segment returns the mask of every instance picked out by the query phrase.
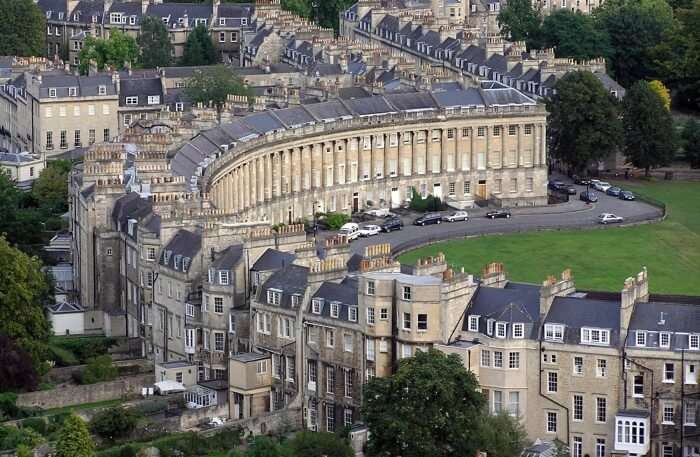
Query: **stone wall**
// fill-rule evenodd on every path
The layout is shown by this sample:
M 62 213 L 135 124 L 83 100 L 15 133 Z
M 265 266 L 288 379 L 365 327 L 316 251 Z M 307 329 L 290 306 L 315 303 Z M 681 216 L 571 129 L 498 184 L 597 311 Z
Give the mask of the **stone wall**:
M 227 402 L 226 404 L 203 408 L 186 410 L 180 417 L 180 430 L 186 430 L 197 426 L 206 420 L 215 417 L 229 418 L 229 410 Z
M 120 378 L 114 381 L 85 385 L 61 387 L 49 390 L 26 393 L 18 395 L 17 405 L 24 407 L 40 407 L 45 409 L 56 408 L 80 404 L 98 402 L 122 398 L 129 395 L 141 394 L 141 387 L 152 386 L 154 382 L 154 374 L 145 374 Z
M 153 371 L 153 362 L 146 359 L 133 359 L 129 360 L 115 361 L 113 364 L 121 370 L 128 370 L 131 372 L 123 374 L 145 374 Z M 88 366 L 86 365 L 73 365 L 75 366 L 59 367 L 53 368 L 48 372 L 47 377 L 48 380 L 55 383 L 68 382 L 73 380 L 73 373 L 79 373 Z

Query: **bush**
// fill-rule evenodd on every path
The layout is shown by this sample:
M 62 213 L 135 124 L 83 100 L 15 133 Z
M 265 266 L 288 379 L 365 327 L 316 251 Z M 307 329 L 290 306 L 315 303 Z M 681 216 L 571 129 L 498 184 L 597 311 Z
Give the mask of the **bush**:
M 140 413 L 140 414 L 145 416 L 157 414 L 164 411 L 168 409 L 168 400 L 161 398 L 139 403 L 134 409 Z
M 127 444 L 129 445 L 122 446 L 119 451 L 119 457 L 136 457 L 137 455 L 137 448 L 131 444 Z
M 48 427 L 46 422 L 44 418 L 40 417 L 33 418 L 29 418 L 25 419 L 21 422 L 23 428 L 30 428 L 42 435 L 46 435 Z
M 347 214 L 341 213 L 325 213 L 322 218 L 326 223 L 331 230 L 337 230 L 341 228 L 344 224 L 350 222 L 351 218 Z
M 13 427 L 7 427 L 4 438 L 0 444 L 0 449 L 16 449 L 19 445 L 24 445 L 31 449 L 32 449 L 45 441 L 42 436 L 31 428 L 21 429 Z
M 100 412 L 91 420 L 90 427 L 92 431 L 103 438 L 113 441 L 118 438 L 123 438 L 129 436 L 134 430 L 138 421 L 138 416 L 133 410 L 119 407 L 110 408 Z
M 108 337 L 83 337 L 81 338 L 56 338 L 52 340 L 51 348 L 53 352 L 56 349 L 70 352 L 77 361 L 74 365 L 80 363 L 88 363 L 90 359 L 108 354 L 110 348 L 117 344 L 117 339 Z
M 425 199 L 417 192 L 415 188 L 412 188 L 412 195 L 411 200 L 409 206 L 412 210 L 419 212 L 438 211 L 443 210 L 445 206 L 439 197 L 436 197 L 431 194 L 428 195 Z
M 62 367 L 78 365 L 80 363 L 78 359 L 74 353 L 62 347 L 54 345 L 50 345 L 49 347 L 51 359 L 55 362 L 57 366 Z
M 93 384 L 99 382 L 103 382 L 110 381 L 117 377 L 118 373 L 118 369 L 114 366 L 113 367 L 111 356 L 107 355 L 103 355 L 90 359 L 87 366 L 80 375 L 80 384 Z

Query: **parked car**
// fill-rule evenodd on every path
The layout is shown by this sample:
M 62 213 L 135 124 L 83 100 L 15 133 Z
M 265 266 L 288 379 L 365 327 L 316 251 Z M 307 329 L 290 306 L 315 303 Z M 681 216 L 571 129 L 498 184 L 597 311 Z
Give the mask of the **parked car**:
M 360 235 L 360 229 L 358 223 L 345 223 L 339 231 L 339 235 L 347 236 L 348 242 L 357 239 Z
M 557 191 L 561 189 L 561 187 L 565 186 L 565 183 L 559 180 L 555 180 L 553 181 L 549 181 L 548 184 L 549 189 Z
M 618 197 L 622 191 L 622 189 L 618 187 L 610 187 L 606 192 L 607 195 Z
M 451 213 L 443 217 L 443 220 L 449 222 L 463 221 L 467 221 L 468 219 L 468 213 L 465 211 L 458 211 Z
M 608 189 L 612 187 L 612 185 L 607 182 L 601 181 L 599 181 L 595 183 L 594 182 L 593 187 L 597 190 L 603 192 L 607 192 Z
M 363 237 L 367 237 L 376 235 L 380 233 L 382 228 L 377 225 L 366 225 L 362 227 L 361 226 L 359 236 Z
M 561 191 L 570 195 L 575 195 L 578 193 L 577 192 L 576 188 L 570 185 L 567 185 L 565 184 Z
M 442 220 L 441 215 L 436 213 L 428 213 L 414 220 L 413 224 L 416 225 L 423 226 L 433 224 L 440 224 Z
M 598 201 L 598 197 L 596 193 L 592 191 L 582 191 L 580 194 L 580 200 L 581 200 L 587 203 L 594 203 Z
M 573 178 L 574 183 L 578 185 L 589 185 L 591 182 L 589 178 L 585 178 L 577 175 L 574 175 Z
M 392 231 L 399 230 L 403 227 L 403 222 L 397 217 L 393 217 L 395 218 L 386 219 L 381 226 L 381 230 L 388 233 Z
M 621 217 L 611 213 L 603 213 L 599 215 L 598 220 L 599 224 L 621 223 L 624 219 Z
M 510 210 L 506 209 L 498 209 L 500 210 L 495 210 L 487 212 L 485 216 L 486 217 L 491 219 L 500 218 L 510 218 L 511 214 Z
M 376 208 L 369 210 L 365 211 L 366 214 L 375 217 L 382 217 L 386 216 L 390 214 L 390 212 L 389 208 Z
M 619 198 L 622 200 L 631 201 L 635 200 L 635 196 L 632 192 L 628 191 L 621 191 L 618 197 Z

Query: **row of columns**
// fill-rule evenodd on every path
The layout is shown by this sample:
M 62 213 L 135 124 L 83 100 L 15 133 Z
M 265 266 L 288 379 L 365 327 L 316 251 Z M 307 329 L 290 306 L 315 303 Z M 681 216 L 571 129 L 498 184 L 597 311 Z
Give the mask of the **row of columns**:
M 461 127 L 434 129 L 420 129 L 412 131 L 351 136 L 350 138 L 322 141 L 307 145 L 266 152 L 236 166 L 213 184 L 214 201 L 217 206 L 233 212 L 239 212 L 284 195 L 319 188 L 328 188 L 336 185 L 390 177 L 430 173 L 434 174 L 461 171 L 546 166 L 546 126 L 542 124 L 515 125 L 515 135 L 510 134 L 510 125 L 466 127 L 466 137 Z M 501 132 L 494 131 L 497 126 Z

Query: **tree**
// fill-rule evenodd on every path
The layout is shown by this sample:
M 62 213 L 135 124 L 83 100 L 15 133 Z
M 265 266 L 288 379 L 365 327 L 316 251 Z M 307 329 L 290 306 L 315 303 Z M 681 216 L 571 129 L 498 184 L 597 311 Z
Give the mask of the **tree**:
M 35 2 L 31 0 L 0 0 L 0 24 L 4 24 L 0 28 L 0 55 L 29 56 L 40 56 L 45 55 L 46 51 L 45 39 L 46 31 L 45 16 Z
M 198 25 L 191 32 L 186 41 L 182 58 L 182 65 L 187 66 L 197 66 L 212 65 L 219 62 L 219 57 L 213 43 L 209 32 L 206 27 L 202 25 Z
M 213 104 L 217 111 L 217 115 L 220 121 L 221 112 L 227 100 L 229 95 L 239 95 L 251 97 L 252 93 L 244 84 L 242 80 L 237 76 L 228 68 L 222 65 L 219 65 L 200 71 L 195 72 L 194 76 L 188 80 L 187 85 L 186 92 L 188 96 L 193 103 Z
M 144 68 L 165 67 L 171 65 L 172 47 L 168 31 L 163 22 L 160 18 L 153 16 L 146 16 L 141 23 L 141 30 L 137 40 L 138 45 L 140 49 L 139 62 Z
M 665 0 L 612 0 L 605 2 L 594 14 L 600 30 L 606 30 L 610 40 L 610 52 L 608 56 L 612 74 L 624 87 L 630 87 L 635 81 L 653 76 L 656 70 L 656 65 L 654 61 L 654 48 L 662 39 L 666 30 L 670 29 L 673 24 L 673 13 L 671 8 Z
M 602 159 L 618 149 L 622 143 L 623 132 L 616 102 L 596 77 L 590 71 L 569 72 L 557 82 L 555 95 L 547 101 L 547 108 L 550 113 L 548 121 L 548 130 L 550 150 L 553 157 L 560 160 L 574 172 L 579 173 L 592 162 Z
M 57 443 L 55 449 L 55 457 L 96 457 L 95 447 L 88 431 L 87 425 L 82 419 L 74 415 L 70 415 L 65 421 L 60 431 Z
M 510 0 L 500 12 L 497 19 L 502 34 L 508 37 L 513 41 L 525 41 L 529 42 L 538 35 L 542 20 L 539 12 L 534 9 L 532 0 Z
M 670 113 L 666 109 L 662 100 L 646 81 L 638 81 L 627 93 L 623 103 L 624 141 L 624 153 L 628 161 L 636 167 L 644 169 L 647 177 L 651 168 L 667 165 L 673 159 L 675 152 L 675 142 L 673 136 L 673 123 Z
M 12 338 L 18 346 L 29 354 L 34 369 L 41 374 L 45 372 L 48 353 L 48 340 L 50 333 L 50 326 L 44 313 L 44 306 L 50 304 L 52 297 L 48 279 L 41 269 L 41 265 L 38 259 L 29 257 L 28 255 L 9 245 L 5 238 L 0 236 L 0 264 L 4 266 L 0 271 L 0 333 Z
M 348 443 L 333 433 L 315 432 L 302 431 L 297 434 L 287 443 L 294 457 L 352 457 L 354 452 Z
M 246 453 L 246 457 L 291 457 L 287 448 L 281 445 L 275 440 L 271 438 L 263 436 L 257 436 L 249 447 Z
M 118 438 L 128 437 L 134 430 L 138 421 L 138 415 L 131 409 L 119 407 L 115 407 L 101 411 L 91 420 L 90 425 L 91 430 L 98 435 L 104 438 L 112 441 Z
M 683 150 L 685 158 L 690 164 L 692 168 L 700 168 L 700 122 L 691 118 L 685 124 L 682 131 L 681 136 L 683 143 Z
M 0 335 L 0 345 L 3 349 L 0 353 L 0 391 L 16 390 L 23 389 L 31 390 L 35 389 L 38 383 L 39 379 L 37 372 L 32 364 L 32 360 L 29 354 L 17 345 L 14 340 L 4 335 Z
M 87 366 L 82 373 L 80 380 L 82 384 L 91 384 L 99 382 L 104 382 L 113 380 L 118 375 L 118 371 L 117 367 L 113 366 L 111 356 L 107 355 L 102 355 L 89 360 Z
M 563 8 L 554 11 L 544 19 L 539 36 L 539 46 L 543 48 L 554 48 L 557 57 L 578 59 L 583 60 L 606 56 L 610 53 L 607 33 L 597 29 L 593 17 L 578 11 L 574 12 Z
M 671 101 L 670 91 L 668 89 L 661 81 L 657 80 L 652 80 L 649 84 L 650 89 L 654 91 L 659 97 L 662 100 L 663 104 L 667 111 L 670 111 Z
M 483 441 L 481 447 L 491 457 L 505 457 L 520 456 L 527 443 L 527 433 L 519 419 L 514 417 L 509 414 L 503 412 L 496 415 L 485 415 L 482 423 L 481 434 Z
M 91 36 L 86 38 L 84 45 L 79 54 L 80 63 L 79 68 L 81 74 L 87 74 L 90 68 L 91 60 L 95 62 L 98 70 L 103 70 L 107 66 L 117 69 L 123 68 L 127 64 L 133 64 L 137 59 L 139 55 L 139 50 L 135 39 L 125 33 L 118 30 L 111 30 L 109 39 L 97 38 Z
M 48 163 L 48 165 L 41 173 L 39 177 L 34 183 L 32 189 L 32 197 L 36 200 L 40 207 L 45 208 L 50 214 L 63 213 L 68 210 L 68 177 L 71 167 L 71 162 L 64 160 L 57 160 Z
M 485 402 L 483 395 L 477 389 L 479 384 L 473 374 L 465 369 L 460 358 L 454 354 L 448 355 L 433 349 L 426 352 L 418 351 L 414 357 L 401 360 L 397 371 L 389 378 L 373 378 L 364 386 L 363 405 L 363 416 L 370 431 L 368 446 L 369 455 L 413 457 L 422 456 L 444 457 L 456 455 L 474 455 L 480 444 L 478 433 Z

